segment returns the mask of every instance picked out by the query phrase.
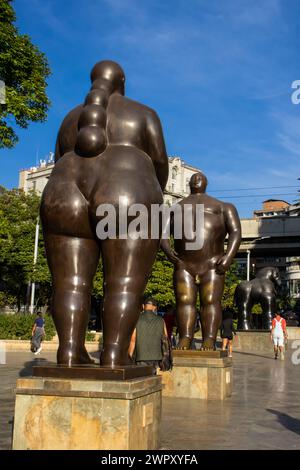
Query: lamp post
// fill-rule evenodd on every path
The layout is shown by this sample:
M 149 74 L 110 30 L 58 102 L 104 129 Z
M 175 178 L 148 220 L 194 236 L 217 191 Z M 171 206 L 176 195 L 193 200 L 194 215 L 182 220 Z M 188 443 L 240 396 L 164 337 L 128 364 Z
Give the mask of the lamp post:
M 247 254 L 247 281 L 251 280 L 250 279 L 250 260 L 251 250 L 249 249 L 246 250 Z M 260 237 L 253 240 L 251 241 L 253 242 L 265 239 L 268 239 L 272 237 L 270 236 L 262 236 L 264 237 Z
M 248 248 L 247 251 L 247 281 L 251 280 L 250 279 L 250 254 L 251 252 Z
M 35 239 L 34 252 L 33 267 L 36 265 L 38 252 L 38 248 L 39 230 L 39 217 L 37 217 L 36 227 L 35 232 Z M 35 290 L 35 282 L 32 282 L 31 285 L 31 295 L 29 311 L 32 315 L 34 310 Z

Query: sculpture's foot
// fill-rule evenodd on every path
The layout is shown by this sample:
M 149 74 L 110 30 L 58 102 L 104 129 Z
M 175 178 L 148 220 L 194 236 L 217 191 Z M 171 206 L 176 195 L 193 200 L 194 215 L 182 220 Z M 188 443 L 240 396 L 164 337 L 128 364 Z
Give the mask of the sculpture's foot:
M 104 346 L 102 352 L 101 350 L 100 359 L 100 364 L 104 366 L 119 366 L 134 365 L 133 361 L 128 354 L 127 350 L 124 352 L 119 346 L 113 345 L 107 345 L 109 346 Z
M 191 349 L 192 338 L 188 337 L 182 337 L 184 338 L 180 338 L 177 346 L 176 347 L 177 350 L 187 350 Z
M 206 351 L 211 351 L 215 349 L 215 341 L 214 339 L 209 337 L 204 339 L 202 345 L 201 350 Z
M 81 350 L 80 356 L 80 360 L 81 360 L 80 364 L 94 364 L 95 362 L 95 360 L 91 358 L 87 351 L 85 347 Z
M 84 347 L 77 351 L 71 351 L 71 350 L 67 348 L 59 347 L 57 354 L 57 362 L 59 365 L 63 365 L 72 366 L 77 365 L 94 364 L 95 361 L 91 358 Z

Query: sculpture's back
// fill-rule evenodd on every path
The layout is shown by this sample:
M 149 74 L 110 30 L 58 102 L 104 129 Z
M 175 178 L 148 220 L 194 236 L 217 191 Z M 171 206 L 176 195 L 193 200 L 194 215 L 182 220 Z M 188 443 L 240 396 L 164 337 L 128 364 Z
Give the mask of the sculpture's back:
M 124 76 L 122 69 L 114 62 L 106 61 L 96 65 L 92 73 L 93 86 L 80 113 L 73 110 L 62 126 L 58 138 L 59 151 L 74 145 L 74 150 L 63 155 L 57 154 L 58 160 L 43 195 L 41 210 L 48 260 L 53 280 L 53 297 L 52 310 L 60 342 L 57 361 L 62 364 L 88 363 L 89 358 L 84 347 L 84 336 L 89 313 L 92 282 L 98 263 L 101 250 L 104 269 L 104 296 L 103 313 L 104 347 L 101 358 L 102 365 L 129 364 L 127 352 L 131 335 L 138 317 L 147 280 L 159 246 L 159 240 L 112 239 L 99 240 L 96 235 L 96 225 L 105 215 L 97 209 L 103 204 L 111 204 L 118 211 L 133 203 L 143 203 L 148 207 L 153 203 L 162 203 L 162 192 L 168 176 L 168 162 L 160 122 L 154 111 L 123 96 Z M 66 130 L 66 123 L 69 119 L 71 128 Z M 78 131 L 74 131 L 78 120 Z

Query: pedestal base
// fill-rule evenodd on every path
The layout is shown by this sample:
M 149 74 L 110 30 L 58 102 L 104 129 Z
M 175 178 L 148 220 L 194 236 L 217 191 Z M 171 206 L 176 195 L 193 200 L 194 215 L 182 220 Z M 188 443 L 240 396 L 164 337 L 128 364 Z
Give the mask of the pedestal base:
M 17 383 L 13 443 L 13 449 L 18 450 L 24 449 L 35 450 L 77 450 L 81 449 L 94 450 L 140 450 L 158 449 L 159 430 L 161 413 L 161 377 L 153 376 L 124 381 L 94 380 L 80 380 L 49 378 L 29 378 L 19 379 Z
M 69 379 L 79 379 L 83 380 L 87 379 L 98 380 L 109 380 L 114 381 L 119 380 L 123 381 L 140 377 L 152 376 L 153 372 L 152 366 L 129 365 L 130 366 L 114 366 L 114 367 L 94 365 L 78 366 L 62 366 L 54 364 L 50 364 L 46 365 L 33 367 L 33 376 L 38 377 L 45 377 Z
M 232 360 L 227 356 L 227 352 L 219 351 L 197 351 L 193 350 L 185 351 L 174 351 L 173 352 L 173 368 L 171 372 L 162 372 L 163 390 L 163 396 L 169 397 L 188 398 L 195 398 L 208 400 L 215 399 L 223 400 L 227 397 L 231 396 L 232 388 Z

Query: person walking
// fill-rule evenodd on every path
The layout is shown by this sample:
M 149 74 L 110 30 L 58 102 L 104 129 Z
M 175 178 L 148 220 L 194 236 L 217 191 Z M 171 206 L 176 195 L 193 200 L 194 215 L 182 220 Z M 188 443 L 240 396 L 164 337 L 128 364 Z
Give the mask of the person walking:
M 221 328 L 222 347 L 222 351 L 228 349 L 229 354 L 227 355 L 232 358 L 233 344 L 233 335 L 236 334 L 235 331 L 233 323 L 233 316 L 232 312 L 228 310 L 224 310 L 223 313 Z
M 163 358 L 162 345 L 163 336 L 168 336 L 165 323 L 162 317 L 157 314 L 157 301 L 153 298 L 149 298 L 144 302 L 143 310 L 140 316 L 132 336 L 129 348 L 129 356 L 133 357 L 135 353 L 135 362 L 139 365 L 151 365 L 153 368 L 153 373 L 156 374 L 157 370 Z
M 42 312 L 37 312 L 37 317 L 35 320 L 32 330 L 31 351 L 36 355 L 40 353 L 42 349 L 41 342 L 45 334 L 44 325 L 45 323 L 43 317 Z
M 274 359 L 278 359 L 278 352 L 280 352 L 280 356 L 281 360 L 284 360 L 284 344 L 287 340 L 288 335 L 287 337 L 286 319 L 282 318 L 279 312 L 278 311 L 272 321 L 271 336 L 271 337 L 274 347 Z

